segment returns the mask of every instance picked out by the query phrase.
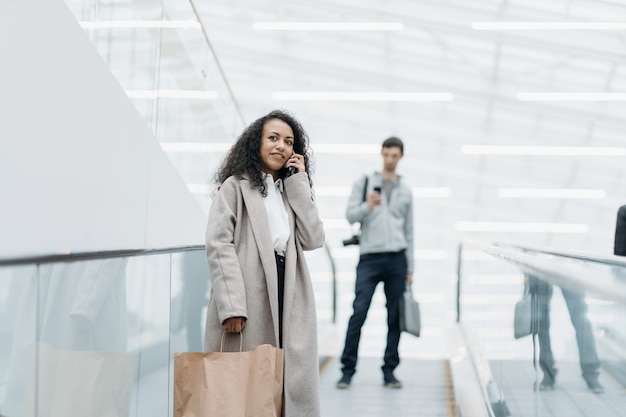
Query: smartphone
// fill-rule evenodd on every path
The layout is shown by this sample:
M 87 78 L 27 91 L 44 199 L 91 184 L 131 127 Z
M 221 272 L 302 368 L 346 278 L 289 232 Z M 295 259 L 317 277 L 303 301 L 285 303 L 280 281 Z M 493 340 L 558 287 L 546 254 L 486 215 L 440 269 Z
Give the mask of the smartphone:
M 288 177 L 296 173 L 297 173 L 297 168 L 293 166 L 288 166 L 287 169 L 286 177 Z
M 381 188 L 380 186 L 376 186 L 372 188 L 374 189 L 373 190 L 378 193 L 381 193 Z

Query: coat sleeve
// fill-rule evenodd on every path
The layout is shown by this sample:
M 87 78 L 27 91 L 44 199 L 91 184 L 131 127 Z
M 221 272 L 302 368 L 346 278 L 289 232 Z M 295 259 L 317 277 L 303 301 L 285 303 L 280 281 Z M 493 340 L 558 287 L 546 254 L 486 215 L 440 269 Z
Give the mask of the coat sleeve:
M 242 204 L 242 199 L 237 197 L 241 195 L 235 181 L 226 180 L 216 195 L 211 206 L 208 219 L 208 225 L 206 231 L 206 248 L 212 286 L 212 293 L 213 301 L 216 305 L 219 320 L 222 324 L 226 319 L 234 317 L 247 317 L 246 295 L 244 282 L 234 242 L 235 230 L 238 220 L 238 205 Z
M 307 174 L 303 172 L 289 177 L 284 182 L 287 199 L 294 212 L 296 225 L 295 232 L 295 236 L 302 246 L 302 250 L 313 250 L 322 247 L 325 239 L 325 235 L 323 225 L 319 217 L 318 209 L 312 197 L 311 190 Z
M 349 198 L 346 213 L 346 218 L 351 225 L 359 221 L 361 224 L 370 212 L 369 208 L 363 198 L 364 192 L 367 193 L 367 190 L 363 190 L 366 186 L 366 176 L 363 176 L 354 183 L 351 194 Z
M 615 233 L 614 244 L 614 255 L 622 256 L 626 256 L 626 205 L 619 207 L 617 216 Z

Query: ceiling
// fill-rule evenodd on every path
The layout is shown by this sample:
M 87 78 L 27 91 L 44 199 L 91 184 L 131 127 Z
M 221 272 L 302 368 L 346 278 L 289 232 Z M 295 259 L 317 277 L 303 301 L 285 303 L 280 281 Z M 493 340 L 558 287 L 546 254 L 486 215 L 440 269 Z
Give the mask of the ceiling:
M 406 156 L 398 169 L 413 187 L 444 187 L 450 195 L 415 199 L 417 249 L 447 249 L 463 238 L 520 240 L 535 244 L 601 252 L 612 249 L 612 230 L 617 207 L 626 201 L 624 156 L 573 156 L 475 155 L 463 153 L 465 145 L 485 145 L 625 148 L 625 102 L 535 102 L 518 100 L 517 92 L 626 92 L 625 30 L 546 30 L 540 31 L 474 30 L 474 22 L 626 22 L 626 2 L 596 1 L 414 1 L 388 0 L 352 1 L 214 1 L 195 2 L 223 70 L 247 122 L 275 107 L 291 110 L 299 117 L 310 134 L 317 165 L 315 181 L 324 216 L 340 227 L 345 207 L 345 196 L 333 197 L 323 187 L 349 187 L 359 175 L 382 166 L 378 153 L 359 153 L 363 145 L 377 145 L 391 134 L 400 136 L 407 143 Z M 281 91 L 366 92 L 451 92 L 455 100 L 447 102 L 286 101 L 272 99 L 272 93 Z M 400 22 L 405 28 L 399 31 L 276 31 L 252 29 L 255 22 Z M 555 223 L 589 226 L 565 233 L 517 232 L 462 232 L 462 221 Z M 595 198 L 502 198 L 500 188 L 596 190 Z M 353 151 L 330 146 L 338 144 L 354 144 Z
M 328 243 L 339 257 L 352 255 L 353 248 L 342 249 L 340 242 L 352 232 L 344 217 L 347 196 L 354 179 L 382 166 L 377 146 L 388 136 L 397 134 L 407 146 L 398 170 L 415 190 L 414 212 L 417 258 L 430 262 L 430 270 L 444 274 L 454 270 L 455 247 L 461 239 L 504 240 L 605 254 L 611 254 L 616 209 L 626 202 L 626 138 L 625 101 L 521 101 L 517 93 L 626 93 L 626 30 L 475 30 L 472 22 L 626 22 L 626 1 L 509 1 L 339 0 L 333 1 L 193 0 L 211 45 L 209 49 L 200 30 L 148 31 L 145 43 L 156 46 L 139 53 L 137 30 L 132 31 L 135 40 L 124 54 L 134 56 L 134 70 L 119 70 L 118 75 L 126 89 L 135 88 L 146 79 L 138 76 L 137 58 L 145 55 L 146 68 L 156 54 L 160 60 L 159 71 L 150 70 L 146 87 L 218 90 L 220 99 L 204 102 L 188 101 L 176 104 L 142 102 L 137 104 L 164 145 L 181 142 L 229 144 L 245 124 L 277 107 L 293 112 L 308 131 L 314 153 L 317 200 L 327 229 Z M 79 19 L 194 19 L 192 4 L 185 0 L 163 2 L 138 1 L 100 2 L 74 1 L 73 8 Z M 275 92 L 451 92 L 453 101 L 311 101 L 274 99 Z M 224 150 L 203 148 L 194 156 L 169 150 L 168 154 L 205 207 L 210 197 L 202 186 L 210 181 Z M 405 28 L 397 31 L 279 31 L 253 29 L 254 22 L 398 22 Z M 585 149 L 582 155 L 489 155 L 471 153 L 474 145 L 533 146 L 536 153 L 559 147 L 559 152 Z M 90 32 L 105 57 L 130 35 L 124 31 Z M 538 188 L 548 193 L 542 197 L 506 197 L 509 192 Z M 564 190 L 585 195 L 559 197 Z M 593 156 L 608 149 L 619 155 Z

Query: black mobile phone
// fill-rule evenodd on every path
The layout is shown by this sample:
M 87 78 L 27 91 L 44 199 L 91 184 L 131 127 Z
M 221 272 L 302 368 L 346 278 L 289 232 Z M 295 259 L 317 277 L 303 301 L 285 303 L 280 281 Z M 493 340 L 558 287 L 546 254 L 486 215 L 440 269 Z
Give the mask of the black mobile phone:
M 381 193 L 381 188 L 380 186 L 376 186 L 372 188 L 374 189 L 373 190 L 378 193 Z
M 297 168 L 293 166 L 288 166 L 287 169 L 286 177 L 288 177 L 296 173 L 297 173 Z

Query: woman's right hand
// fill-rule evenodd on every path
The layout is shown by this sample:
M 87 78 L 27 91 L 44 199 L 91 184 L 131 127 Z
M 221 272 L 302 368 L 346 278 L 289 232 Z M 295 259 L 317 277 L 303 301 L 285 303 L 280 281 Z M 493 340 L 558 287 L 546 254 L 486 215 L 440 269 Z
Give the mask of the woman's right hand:
M 247 320 L 243 317 L 233 317 L 226 320 L 223 325 L 224 327 L 224 331 L 228 333 L 239 333 L 244 329 Z

